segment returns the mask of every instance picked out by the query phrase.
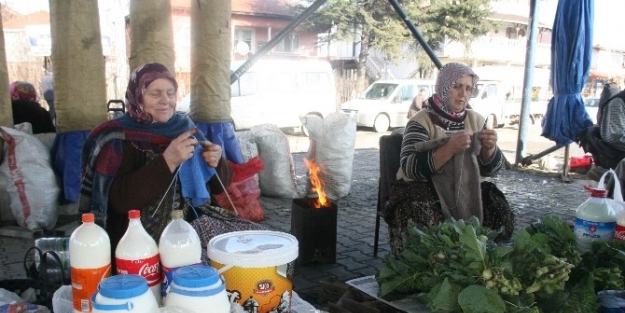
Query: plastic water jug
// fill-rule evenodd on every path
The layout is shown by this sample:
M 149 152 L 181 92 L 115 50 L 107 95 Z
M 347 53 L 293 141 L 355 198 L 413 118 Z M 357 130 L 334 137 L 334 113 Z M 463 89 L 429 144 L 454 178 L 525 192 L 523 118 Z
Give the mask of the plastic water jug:
M 174 210 L 171 215 L 172 219 L 162 232 L 159 241 L 159 253 L 160 257 L 162 278 L 161 285 L 161 296 L 165 298 L 167 288 L 172 280 L 173 271 L 178 268 L 201 263 L 201 241 L 195 229 L 187 222 L 183 218 L 183 210 Z
M 211 313 L 230 313 L 230 303 L 225 289 L 225 285 L 214 268 L 203 265 L 193 265 L 182 267 L 174 271 L 173 280 L 168 289 L 167 297 L 165 299 L 165 307 L 169 307 L 178 306 L 197 313 L 207 312 L 208 307 Z
M 75 229 L 71 235 L 69 241 L 69 254 L 71 262 L 70 269 L 71 273 L 72 295 L 74 312 L 91 312 L 91 297 L 96 290 L 101 281 L 111 275 L 111 253 L 110 240 L 105 230 L 93 222 L 95 218 L 93 213 L 86 213 L 82 215 L 82 225 Z
M 123 274 L 110 277 L 101 282 L 99 290 L 92 297 L 94 313 L 155 313 L 159 312 L 158 305 L 153 294 L 149 289 L 146 279 L 142 276 L 129 274 Z
M 588 199 L 577 208 L 575 221 L 574 232 L 576 237 L 577 249 L 583 253 L 591 250 L 593 241 L 608 241 L 613 239 L 615 233 L 616 219 L 615 212 L 607 200 L 607 190 L 585 187 L 585 188 L 591 192 L 591 197 Z
M 147 232 L 142 225 L 140 218 L 140 210 L 131 210 L 128 214 L 130 220 L 128 228 L 126 232 L 119 242 L 115 252 L 115 260 L 118 274 L 136 274 L 142 276 L 147 280 L 148 286 L 152 291 L 158 303 L 161 303 L 161 281 L 160 266 L 158 248 L 155 241 Z

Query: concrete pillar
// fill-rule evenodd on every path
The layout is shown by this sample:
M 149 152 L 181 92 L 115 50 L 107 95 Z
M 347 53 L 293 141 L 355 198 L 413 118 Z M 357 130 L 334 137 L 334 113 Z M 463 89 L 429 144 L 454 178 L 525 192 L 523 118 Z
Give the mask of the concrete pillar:
M 4 32 L 0 32 L 0 86 L 6 86 L 0 89 L 0 126 L 13 127 L 12 110 L 11 101 L 8 92 L 9 81 L 8 76 L 5 47 Z M 2 18 L 0 15 L 0 29 L 3 29 Z M 2 158 L 0 154 L 0 159 Z
M 106 103 L 105 65 L 102 50 L 98 6 L 98 0 L 65 0 L 63 1 L 50 1 L 50 14 L 52 45 L 52 62 L 54 69 L 55 102 L 57 133 L 61 133 L 77 131 L 86 131 L 107 120 Z
M 203 123 L 224 122 L 230 121 L 231 108 L 230 103 L 230 81 L 231 39 L 232 30 L 231 21 L 231 0 L 193 0 L 191 4 L 191 98 L 190 111 L 191 117 L 194 121 Z
M 145 63 L 157 62 L 165 65 L 175 76 L 175 54 L 173 36 L 173 30 L 171 12 L 171 0 L 130 0 L 130 34 L 131 42 L 130 46 L 131 50 L 129 59 L 130 71 Z

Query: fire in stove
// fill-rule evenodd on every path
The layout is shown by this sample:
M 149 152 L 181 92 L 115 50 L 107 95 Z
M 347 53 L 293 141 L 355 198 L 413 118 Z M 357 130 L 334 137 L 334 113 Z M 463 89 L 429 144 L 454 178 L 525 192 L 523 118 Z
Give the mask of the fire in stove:
M 314 208 L 319 208 L 328 207 L 328 202 L 329 202 L 324 189 L 324 182 L 320 179 L 319 174 L 321 171 L 321 167 L 313 160 L 309 160 L 305 158 L 303 160 L 308 170 L 310 181 L 311 186 L 313 191 L 317 194 L 318 198 L 314 203 Z
M 296 264 L 301 265 L 312 263 L 330 264 L 335 263 L 336 257 L 337 225 L 337 205 L 326 197 L 323 181 L 318 177 L 321 169 L 313 160 L 303 159 L 309 170 L 310 181 L 312 188 L 317 194 L 317 198 L 303 198 L 293 199 L 292 203 L 291 224 L 291 233 L 298 239 L 299 249 L 299 254 Z

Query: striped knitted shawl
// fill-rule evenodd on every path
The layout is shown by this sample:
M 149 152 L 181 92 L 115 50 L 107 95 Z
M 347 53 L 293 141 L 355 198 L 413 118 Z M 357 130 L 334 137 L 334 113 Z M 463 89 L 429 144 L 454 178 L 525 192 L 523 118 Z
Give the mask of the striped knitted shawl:
M 122 143 L 125 139 L 131 141 L 141 149 L 154 152 L 156 154 L 162 154 L 172 140 L 185 131 L 192 130 L 196 126 L 191 119 L 180 114 L 176 114 L 166 123 L 141 124 L 137 122 L 127 114 L 119 118 L 102 123 L 91 132 L 84 144 L 81 160 L 83 167 L 81 193 L 81 197 L 85 197 L 87 201 L 80 200 L 80 211 L 85 212 L 93 212 L 97 223 L 102 226 L 106 225 L 108 202 L 108 192 L 122 161 Z M 203 135 L 199 132 L 194 135 L 201 141 L 204 140 Z

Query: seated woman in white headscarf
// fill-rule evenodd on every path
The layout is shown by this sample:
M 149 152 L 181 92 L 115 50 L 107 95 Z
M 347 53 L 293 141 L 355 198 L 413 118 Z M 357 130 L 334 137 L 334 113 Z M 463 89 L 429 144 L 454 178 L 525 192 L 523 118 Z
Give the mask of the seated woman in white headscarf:
M 458 63 L 449 63 L 441 68 L 436 81 L 435 93 L 427 101 L 427 108 L 420 111 L 410 119 L 404 132 L 400 157 L 401 166 L 390 191 L 388 208 L 384 215 L 388 226 L 392 251 L 396 256 L 402 251 L 407 229 L 415 226 L 425 230 L 450 218 L 467 219 L 476 216 L 487 227 L 502 231 L 496 240 L 508 240 L 514 231 L 514 215 L 501 191 L 492 182 L 484 181 L 484 177 L 494 175 L 504 164 L 504 157 L 497 145 L 497 135 L 495 131 L 486 128 L 486 119 L 478 113 L 466 108 L 479 77 L 468 66 Z

